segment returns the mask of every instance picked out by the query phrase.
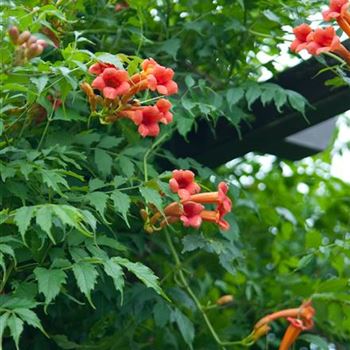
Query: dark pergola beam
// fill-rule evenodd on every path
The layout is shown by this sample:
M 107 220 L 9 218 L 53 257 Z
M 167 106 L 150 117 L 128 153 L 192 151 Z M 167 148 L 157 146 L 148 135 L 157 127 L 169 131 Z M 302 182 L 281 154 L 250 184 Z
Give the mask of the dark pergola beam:
M 199 121 L 197 130 L 191 132 L 188 136 L 188 142 L 177 133 L 166 146 L 178 157 L 191 157 L 208 166 L 213 167 L 221 165 L 228 161 L 252 151 L 272 153 L 283 158 L 295 160 L 318 152 L 319 150 L 288 143 L 284 139 L 290 135 L 342 113 L 350 109 L 350 91 L 348 87 L 333 88 L 325 86 L 325 82 L 335 76 L 329 71 L 318 74 L 323 67 L 316 59 L 312 58 L 279 74 L 271 82 L 275 83 L 286 89 L 293 90 L 303 95 L 313 107 L 307 110 L 307 121 L 300 114 L 289 109 L 280 114 L 272 104 L 265 107 L 260 102 L 253 104 L 253 113 L 256 120 L 249 125 L 243 122 L 240 126 L 242 136 L 239 138 L 237 131 L 225 118 L 220 118 L 214 130 L 203 120 Z

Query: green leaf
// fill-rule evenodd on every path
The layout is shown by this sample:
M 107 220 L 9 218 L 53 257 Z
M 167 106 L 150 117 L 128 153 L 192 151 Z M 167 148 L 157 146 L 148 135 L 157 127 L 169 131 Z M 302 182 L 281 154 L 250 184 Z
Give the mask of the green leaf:
M 110 149 L 114 147 L 116 147 L 124 140 L 122 137 L 118 137 L 107 135 L 108 136 L 104 136 L 97 146 L 99 148 Z
M 53 189 L 56 192 L 63 196 L 62 192 L 61 191 L 60 184 L 67 188 L 69 188 L 67 181 L 56 171 L 58 170 L 49 170 L 41 169 L 41 173 L 43 181 L 48 187 Z
M 177 38 L 172 38 L 163 42 L 160 47 L 158 51 L 161 52 L 165 52 L 170 55 L 171 55 L 174 60 L 176 60 L 177 53 L 181 46 L 181 40 Z
M 106 177 L 111 174 L 112 165 L 113 161 L 112 157 L 105 151 L 101 149 L 97 148 L 95 151 L 94 159 L 98 170 L 105 177 Z
M 307 102 L 305 98 L 303 96 L 296 92 L 291 90 L 287 90 L 288 98 L 288 100 L 292 108 L 299 112 L 305 117 L 306 117 L 305 112 L 305 110 Z
M 107 204 L 108 196 L 106 193 L 102 192 L 91 192 L 93 193 L 88 193 L 86 196 L 86 198 L 90 203 L 92 206 L 96 208 L 96 209 L 103 218 L 104 218 L 104 212 L 106 208 Z
M 34 77 L 30 79 L 32 83 L 36 86 L 38 95 L 40 95 L 42 91 L 43 91 L 47 84 L 49 79 L 47 75 L 43 75 L 37 78 Z
M 195 81 L 194 80 L 190 74 L 187 74 L 185 78 L 185 82 L 188 88 L 189 89 L 195 85 Z
M 117 55 L 115 55 L 108 53 L 96 53 L 96 56 L 100 62 L 109 63 L 114 65 L 118 68 L 120 69 L 124 69 L 122 62 L 120 60 Z
M 128 177 L 132 177 L 133 176 L 135 172 L 135 168 L 134 164 L 130 159 L 130 158 L 124 156 L 120 156 L 118 160 L 120 165 L 121 170 L 123 174 Z
M 193 324 L 189 318 L 185 315 L 178 309 L 176 308 L 172 314 L 172 316 L 177 325 L 184 340 L 189 346 L 192 350 L 192 345 L 194 338 L 194 328 Z
M 8 318 L 7 323 L 7 324 L 10 330 L 11 336 L 12 336 L 14 340 L 16 345 L 16 349 L 19 350 L 19 340 L 20 336 L 23 331 L 23 321 L 19 318 L 13 314 Z
M 66 282 L 66 274 L 63 270 L 55 269 L 48 269 L 40 267 L 34 269 L 34 273 L 38 282 L 39 292 L 43 293 L 45 297 L 45 302 L 47 306 L 52 300 L 54 300 L 59 293 L 62 285 Z
M 34 215 L 34 208 L 33 206 L 29 207 L 25 206 L 16 210 L 14 218 L 14 220 L 17 226 L 24 242 L 26 242 L 25 241 L 24 237 L 27 230 L 30 225 L 31 220 Z
M 150 268 L 138 262 L 134 263 L 129 261 L 129 260 L 119 257 L 113 257 L 112 260 L 121 265 L 125 267 L 144 283 L 147 287 L 151 288 L 164 297 L 167 298 L 162 290 L 159 285 L 158 278 L 153 272 Z
M 227 91 L 226 96 L 227 101 L 230 107 L 240 101 L 244 95 L 244 89 L 240 87 L 234 87 L 236 88 L 231 88 Z
M 329 348 L 328 342 L 323 338 L 317 335 L 309 334 L 304 334 L 299 337 L 299 339 L 300 339 L 315 345 L 318 347 L 318 350 L 328 350 Z
M 66 335 L 54 335 L 50 337 L 56 342 L 60 349 L 70 350 L 74 349 L 75 350 L 79 348 L 79 344 L 76 343 L 69 340 Z
M 251 109 L 252 104 L 259 98 L 261 94 L 261 90 L 259 85 L 258 84 L 254 84 L 250 86 L 246 92 L 245 96 L 248 104 L 248 108 Z
M 115 210 L 120 213 L 121 213 L 127 225 L 130 227 L 127 216 L 128 211 L 130 207 L 130 200 L 129 196 L 122 192 L 118 190 L 114 190 L 111 195 L 111 199 L 113 200 Z
M 1 347 L 3 335 L 4 331 L 6 327 L 8 318 L 10 314 L 11 313 L 6 312 L 0 316 L 0 347 Z
M 108 275 L 113 279 L 114 285 L 117 291 L 121 292 L 121 303 L 123 303 L 123 298 L 124 278 L 124 274 L 121 267 L 115 260 L 111 259 L 110 259 L 104 262 L 104 269 L 107 275 Z
M 85 295 L 89 302 L 91 306 L 95 309 L 95 307 L 92 302 L 91 297 L 91 292 L 94 288 L 94 286 L 96 282 L 98 274 L 95 268 L 92 264 L 85 262 L 80 261 L 82 262 L 75 263 L 72 268 L 75 277 L 79 288 L 81 292 Z
M 163 211 L 162 198 L 158 191 L 154 190 L 153 188 L 145 187 L 141 187 L 139 190 L 143 198 L 145 199 L 146 203 L 150 203 L 155 205 L 159 211 Z
M 51 207 L 45 206 L 43 206 L 36 211 L 36 222 L 40 227 L 42 230 L 46 232 L 51 240 L 54 244 L 56 243 L 51 233 L 52 221 L 52 211 Z
M 39 319 L 35 313 L 31 310 L 23 308 L 17 308 L 19 309 L 14 309 L 14 312 L 25 322 L 29 325 L 34 326 L 32 327 L 37 328 L 41 331 L 46 335 L 47 335 L 43 328 L 41 323 Z

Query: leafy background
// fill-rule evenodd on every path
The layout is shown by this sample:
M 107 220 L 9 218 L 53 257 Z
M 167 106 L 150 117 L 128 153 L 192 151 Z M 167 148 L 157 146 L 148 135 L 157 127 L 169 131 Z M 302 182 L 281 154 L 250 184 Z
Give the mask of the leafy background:
M 105 126 L 94 120 L 89 123 L 89 111 L 85 97 L 78 84 L 91 78 L 86 69 L 98 58 L 127 66 L 133 71 L 142 58 L 153 57 L 162 65 L 172 67 L 181 92 L 173 98 L 174 124 L 163 129 L 159 139 L 166 140 L 174 130 L 185 136 L 201 118 L 215 123 L 219 117 L 227 118 L 236 128 L 242 120 L 251 121 L 251 105 L 259 99 L 265 104 L 274 103 L 278 109 L 293 108 L 303 114 L 307 103 L 303 97 L 271 83 L 257 83 L 263 68 L 276 72 L 273 62 L 262 64 L 256 56 L 261 50 L 271 56 L 278 55 L 284 25 L 294 25 L 316 11 L 325 1 L 276 1 L 254 0 L 224 1 L 195 0 L 177 1 L 128 1 L 129 7 L 119 12 L 114 10 L 115 1 L 2 1 L 1 89 L 0 198 L 0 337 L 3 349 L 152 349 L 175 348 L 214 349 L 223 348 L 208 329 L 202 315 L 207 316 L 221 340 L 239 340 L 248 335 L 258 318 L 274 310 L 299 305 L 302 300 L 312 296 L 317 311 L 315 328 L 311 334 L 304 335 L 296 347 L 328 348 L 328 344 L 335 344 L 336 349 L 349 349 L 350 333 L 349 254 L 349 185 L 329 176 L 330 150 L 306 163 L 292 163 L 275 160 L 270 171 L 262 174 L 260 158 L 248 156 L 214 170 L 202 166 L 193 160 L 176 158 L 148 139 L 141 140 L 128 122 Z M 161 232 L 147 235 L 138 211 L 148 202 L 159 208 L 172 197 L 167 189 L 168 171 L 174 168 L 194 169 L 202 185 L 212 189 L 221 180 L 230 181 L 235 213 L 230 215 L 231 231 L 221 234 L 215 226 L 205 226 L 198 232 L 176 226 L 170 233 Z M 21 66 L 12 66 L 14 49 L 6 33 L 11 24 L 48 40 L 41 30 L 48 27 L 60 41 L 58 49 L 52 45 L 40 56 Z M 267 337 L 252 345 L 254 349 L 277 348 L 286 324 L 278 321 Z M 218 307 L 216 300 L 224 294 L 234 295 L 233 304 Z M 48 95 L 62 99 L 63 105 L 55 110 L 47 99 Z M 173 168 L 163 169 L 159 160 L 166 157 Z M 250 186 L 241 183 L 242 175 L 250 178 Z M 307 185 L 308 193 L 300 193 L 300 183 Z M 282 171 L 287 165 L 290 169 L 290 177 Z M 47 116 L 41 123 L 37 119 L 41 113 Z M 241 350 L 241 343 L 229 347 Z

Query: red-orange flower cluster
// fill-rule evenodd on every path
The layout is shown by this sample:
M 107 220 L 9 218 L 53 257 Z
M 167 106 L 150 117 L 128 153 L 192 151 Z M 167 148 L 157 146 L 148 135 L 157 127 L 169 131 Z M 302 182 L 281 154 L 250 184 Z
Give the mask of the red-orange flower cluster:
M 95 63 L 89 68 L 89 72 L 97 77 L 91 82 L 91 85 L 85 82 L 81 84 L 81 88 L 87 94 L 92 113 L 98 114 L 103 123 L 111 123 L 119 119 L 124 118 L 130 119 L 134 124 L 138 126 L 138 132 L 143 137 L 149 136 L 156 137 L 160 131 L 159 123 L 168 124 L 173 120 L 173 116 L 170 110 L 172 106 L 170 102 L 164 98 L 160 98 L 155 105 L 150 105 L 142 106 L 139 101 L 135 100 L 135 95 L 147 89 L 167 96 L 176 93 L 178 89 L 177 85 L 173 80 L 174 73 L 172 69 L 161 66 L 154 59 L 145 59 L 141 65 L 141 71 L 130 77 L 126 70 L 120 69 L 111 63 L 99 62 Z M 103 115 L 97 112 L 98 105 L 102 105 Z M 98 90 L 101 95 L 96 95 L 93 89 Z
M 203 221 L 211 222 L 219 226 L 220 229 L 225 230 L 229 229 L 229 223 L 224 220 L 224 216 L 232 210 L 232 203 L 230 199 L 227 195 L 228 189 L 228 185 L 221 181 L 218 186 L 218 190 L 214 192 L 199 193 L 201 189 L 199 185 L 195 182 L 194 173 L 189 170 L 174 170 L 171 178 L 169 182 L 169 186 L 171 191 L 178 194 L 180 200 L 171 203 L 164 208 L 164 213 L 157 212 L 149 219 L 149 231 L 152 231 L 159 220 L 163 220 L 160 223 L 160 228 L 181 220 L 185 227 L 193 227 L 198 229 L 201 225 Z M 215 209 L 209 210 L 205 208 L 205 204 L 215 205 Z
M 295 38 L 290 47 L 291 51 L 297 53 L 304 49 L 305 49 L 312 55 L 319 55 L 325 52 L 332 52 L 343 58 L 350 65 L 350 52 L 341 43 L 333 27 L 319 28 L 314 30 L 308 25 L 304 23 L 294 28 L 293 31 Z M 350 13 L 348 12 L 349 2 L 348 0 L 331 0 L 329 9 L 322 12 L 322 14 L 325 21 L 336 19 L 338 24 L 349 37 L 350 35 Z

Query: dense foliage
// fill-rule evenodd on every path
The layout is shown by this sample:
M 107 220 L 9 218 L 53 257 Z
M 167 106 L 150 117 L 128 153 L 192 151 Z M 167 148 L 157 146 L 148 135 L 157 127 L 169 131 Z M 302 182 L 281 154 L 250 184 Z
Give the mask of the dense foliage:
M 263 69 L 276 73 L 273 60 L 262 65 L 258 54 L 264 52 L 272 57 L 278 55 L 286 25 L 294 26 L 318 10 L 324 1 L 206 0 L 121 1 L 91 0 L 61 1 L 27 0 L 0 2 L 1 13 L 0 200 L 0 349 L 208 349 L 253 347 L 257 349 L 278 348 L 287 323 L 284 319 L 269 323 L 269 328 L 253 327 L 260 318 L 274 311 L 293 308 L 297 314 L 311 307 L 299 308 L 303 301 L 311 298 L 316 312 L 312 332 L 301 335 L 296 346 L 314 346 L 326 350 L 331 342 L 338 349 L 347 349 L 350 341 L 349 246 L 349 186 L 330 176 L 328 153 L 307 163 L 288 164 L 275 160 L 269 172 L 264 172 L 258 158 L 248 156 L 214 171 L 189 158 L 176 158 L 161 146 L 176 130 L 185 137 L 201 117 L 214 124 L 218 118 L 225 118 L 238 128 L 239 122 L 251 120 L 251 105 L 259 99 L 265 105 L 273 102 L 279 111 L 290 108 L 304 114 L 308 102 L 296 92 L 283 89 L 274 83 L 257 83 Z M 338 85 L 346 83 L 342 62 L 338 68 L 331 67 L 342 81 L 332 81 Z M 192 170 L 195 178 L 188 172 L 170 172 L 175 169 Z M 163 169 L 165 159 L 171 168 Z

